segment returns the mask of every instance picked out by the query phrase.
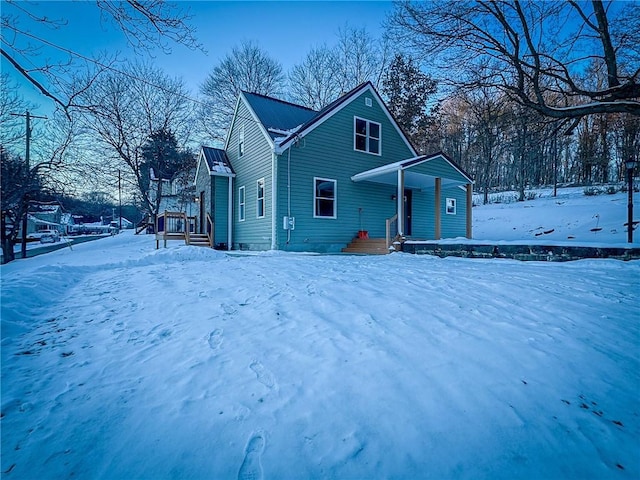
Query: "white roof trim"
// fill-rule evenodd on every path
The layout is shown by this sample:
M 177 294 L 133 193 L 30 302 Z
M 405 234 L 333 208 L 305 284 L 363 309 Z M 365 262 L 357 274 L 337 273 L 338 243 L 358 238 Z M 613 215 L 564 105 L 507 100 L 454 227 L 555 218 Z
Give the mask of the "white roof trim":
M 324 115 L 319 121 L 313 123 L 305 129 L 297 133 L 295 137 L 292 138 L 288 141 L 278 146 L 278 153 L 280 154 L 289 147 L 292 143 L 301 138 L 333 116 L 355 100 L 361 97 L 362 94 L 368 91 L 371 92 L 389 120 L 403 140 L 411 152 L 415 155 L 417 155 L 417 153 L 409 141 L 404 133 L 400 128 L 388 109 L 388 108 L 382 99 L 370 83 L 368 83 L 358 94 L 354 95 L 351 99 L 340 104 L 340 105 Z
M 237 118 L 237 113 L 239 106 L 240 98 L 242 100 L 250 114 L 253 120 L 258 126 L 263 135 L 267 141 L 272 150 L 275 145 L 273 140 L 269 134 L 265 127 L 259 119 L 257 115 L 246 98 L 243 92 L 240 92 L 238 99 L 238 103 L 234 112 L 234 118 L 233 116 L 232 126 L 229 130 L 226 142 L 225 143 L 225 152 L 228 148 L 228 143 L 230 140 L 231 133 L 233 126 L 236 122 Z
M 197 166 L 195 174 L 195 176 L 193 184 L 194 186 L 197 185 L 197 181 L 199 173 L 200 167 L 202 161 L 205 160 L 205 165 L 206 163 L 206 159 L 204 159 L 203 151 L 202 146 L 201 146 L 198 157 Z M 207 169 L 208 171 L 208 167 L 207 165 Z
M 378 167 L 353 175 L 350 179 L 354 182 L 366 181 L 390 185 L 397 185 L 397 172 L 400 170 L 405 170 L 405 187 L 411 189 L 419 189 L 423 190 L 433 188 L 435 184 L 434 180 L 437 176 L 410 171 L 412 167 L 425 163 L 439 157 L 444 159 L 462 175 L 465 179 L 469 179 L 441 154 L 439 154 L 429 157 L 415 157 L 388 164 Z M 442 178 L 442 186 L 450 185 L 459 186 L 467 183 L 452 179 Z

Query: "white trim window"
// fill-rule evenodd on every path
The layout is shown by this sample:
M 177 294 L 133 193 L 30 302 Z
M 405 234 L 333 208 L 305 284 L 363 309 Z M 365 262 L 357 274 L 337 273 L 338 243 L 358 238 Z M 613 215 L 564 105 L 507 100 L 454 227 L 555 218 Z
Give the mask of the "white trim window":
M 314 177 L 314 218 L 337 218 L 337 180 L 317 177 Z
M 238 210 L 238 219 L 239 221 L 243 221 L 245 220 L 246 208 L 246 203 L 245 186 L 241 186 L 238 190 L 239 209 Z
M 240 129 L 238 139 L 238 158 L 242 157 L 244 154 L 244 141 L 245 131 L 244 124 L 243 124 Z
M 381 124 L 354 116 L 354 149 L 360 151 L 377 155 L 381 155 Z
M 265 217 L 265 181 L 263 177 L 257 181 L 257 187 L 256 214 L 257 218 L 261 218 Z
M 456 215 L 456 199 L 454 198 L 446 198 L 446 214 L 452 215 Z

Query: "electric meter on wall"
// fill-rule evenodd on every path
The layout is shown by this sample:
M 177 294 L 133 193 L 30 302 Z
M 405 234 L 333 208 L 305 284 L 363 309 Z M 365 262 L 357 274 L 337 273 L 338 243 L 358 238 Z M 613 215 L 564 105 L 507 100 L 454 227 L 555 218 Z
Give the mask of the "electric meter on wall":
M 287 216 L 283 217 L 283 229 L 288 230 L 294 230 L 295 228 L 295 217 L 290 217 Z

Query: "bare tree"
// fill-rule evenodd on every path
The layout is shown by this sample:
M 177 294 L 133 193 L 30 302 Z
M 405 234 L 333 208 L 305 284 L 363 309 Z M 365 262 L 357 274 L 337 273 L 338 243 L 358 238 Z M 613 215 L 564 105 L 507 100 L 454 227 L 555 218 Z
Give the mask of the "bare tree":
M 9 62 L 16 71 L 44 95 L 54 101 L 57 106 L 68 112 L 71 107 L 80 107 L 78 90 L 69 90 L 68 75 L 79 66 L 85 67 L 88 63 L 101 69 L 94 69 L 96 75 L 101 70 L 113 68 L 113 60 L 87 57 L 62 46 L 56 42 L 56 31 L 66 27 L 67 21 L 63 18 L 49 18 L 40 11 L 38 3 L 7 0 L 2 5 L 0 54 Z M 186 10 L 161 0 L 153 0 L 142 2 L 134 0 L 121 1 L 109 0 L 98 0 L 95 5 L 101 10 L 103 22 L 113 22 L 124 34 L 129 44 L 136 50 L 148 50 L 159 47 L 166 52 L 170 51 L 168 40 L 176 42 L 193 49 L 200 47 L 195 38 L 193 28 L 189 25 L 190 15 Z M 42 53 L 42 48 L 52 48 L 58 53 L 66 54 L 68 60 L 50 63 Z M 48 37 L 37 36 L 32 32 L 35 25 L 48 27 L 52 33 Z M 80 87 L 87 88 L 91 81 Z
M 488 195 L 490 188 L 497 183 L 495 172 L 495 165 L 499 161 L 505 145 L 504 138 L 509 116 L 506 98 L 489 88 L 482 88 L 473 93 L 463 94 L 463 98 L 468 107 L 467 111 L 470 117 L 473 134 L 472 148 L 476 153 L 473 157 L 474 171 L 479 184 L 483 187 L 484 198 L 483 202 L 488 204 Z
M 438 66 L 451 83 L 466 87 L 488 86 L 497 87 L 525 106 L 549 117 L 564 120 L 571 130 L 583 116 L 601 113 L 629 113 L 640 116 L 640 92 L 638 59 L 640 48 L 640 6 L 633 2 L 570 2 L 505 1 L 491 0 L 455 2 L 435 0 L 428 2 L 405 1 L 398 3 L 390 22 L 394 37 L 420 54 L 432 64 Z M 594 60 L 603 65 L 607 73 L 607 82 L 600 88 L 588 85 L 581 76 L 585 63 Z M 489 69 L 477 68 L 481 65 L 490 65 Z
M 341 92 L 338 80 L 339 74 L 336 68 L 338 63 L 335 50 L 324 45 L 310 50 L 303 61 L 293 67 L 289 75 L 289 97 L 293 102 L 319 111 L 337 98 Z
M 181 145 L 185 145 L 188 140 L 193 117 L 194 104 L 187 96 L 186 88 L 182 80 L 168 77 L 165 73 L 158 69 L 145 64 L 137 63 L 126 66 L 121 73 L 104 73 L 83 94 L 83 102 L 90 107 L 83 113 L 82 122 L 85 129 L 92 132 L 105 148 L 104 157 L 114 156 L 119 162 L 118 168 L 123 164 L 128 172 L 127 180 L 133 183 L 143 202 L 146 210 L 152 215 L 156 215 L 155 202 L 150 198 L 148 175 L 142 148 L 154 132 L 163 130 L 173 132 Z M 96 163 L 101 163 L 104 158 L 98 158 Z M 153 79 L 152 83 L 146 79 Z
M 0 176 L 1 182 L 0 200 L 1 206 L 1 223 L 0 232 L 4 263 L 8 262 L 14 259 L 13 247 L 28 212 L 30 202 L 37 199 L 47 192 L 55 191 L 56 182 L 54 174 L 64 162 L 67 150 L 74 136 L 72 125 L 64 115 L 57 115 L 52 118 L 45 120 L 46 125 L 38 129 L 39 134 L 35 136 L 34 141 L 28 140 L 31 153 L 28 159 L 16 153 L 22 150 L 16 145 L 11 145 L 12 151 L 5 149 L 4 144 L 0 145 L 2 171 Z M 21 140 L 25 141 L 26 130 L 23 122 Z M 30 136 L 34 134 L 34 129 L 30 127 Z M 21 233 L 26 236 L 26 230 Z
M 346 93 L 362 83 L 370 80 L 377 89 L 381 88 L 384 75 L 392 59 L 390 48 L 387 39 L 377 40 L 372 38 L 365 28 L 357 28 L 347 25 L 338 31 L 338 43 L 335 49 L 337 62 L 338 73 L 337 80 L 341 93 Z
M 282 95 L 285 81 L 281 64 L 272 58 L 254 42 L 244 42 L 239 46 L 234 47 L 210 73 L 201 87 L 201 92 L 206 98 L 199 117 L 204 121 L 203 127 L 213 139 L 222 140 L 226 129 L 229 125 L 240 90 L 270 96 Z

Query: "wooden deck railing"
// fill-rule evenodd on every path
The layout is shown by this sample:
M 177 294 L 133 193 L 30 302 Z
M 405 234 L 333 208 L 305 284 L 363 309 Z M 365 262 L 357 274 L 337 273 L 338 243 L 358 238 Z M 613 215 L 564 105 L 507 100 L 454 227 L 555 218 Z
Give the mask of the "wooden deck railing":
M 209 213 L 207 213 L 206 216 L 206 233 L 209 241 L 209 245 L 213 247 L 214 228 L 214 224 L 211 217 Z
M 166 211 L 157 215 L 155 228 L 156 242 L 156 249 L 159 249 L 159 241 L 163 240 L 165 248 L 167 240 L 188 240 L 188 233 L 190 229 L 188 218 L 184 212 L 170 212 Z
M 393 241 L 398 234 L 397 227 L 397 223 L 398 215 L 396 214 L 386 220 L 386 242 L 387 248 L 391 247 Z

